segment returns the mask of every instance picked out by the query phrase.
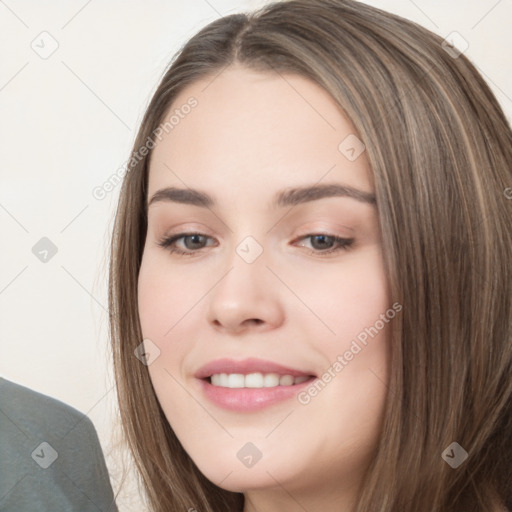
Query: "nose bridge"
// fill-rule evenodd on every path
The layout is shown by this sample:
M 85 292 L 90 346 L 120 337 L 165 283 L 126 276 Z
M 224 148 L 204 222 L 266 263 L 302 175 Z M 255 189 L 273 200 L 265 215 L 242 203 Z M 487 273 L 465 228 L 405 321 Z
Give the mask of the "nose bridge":
M 259 259 L 261 265 L 261 257 L 264 251 L 263 245 L 252 235 L 249 235 L 244 237 L 240 243 L 236 246 L 235 251 L 236 253 L 242 261 L 249 265 L 251 265 Z
M 268 256 L 262 244 L 252 235 L 245 235 L 234 247 L 234 251 L 225 262 L 228 267 L 220 280 L 214 287 L 210 296 L 208 317 L 209 321 L 228 329 L 240 329 L 246 321 L 276 325 L 282 321 L 283 312 L 278 286 L 272 284 L 274 277 L 267 267 L 269 260 Z
M 242 263 L 248 268 L 244 269 L 250 273 L 254 272 L 252 268 L 255 264 L 261 273 L 269 270 L 265 268 L 264 261 L 269 261 L 268 244 L 269 239 L 268 226 L 264 223 L 265 213 L 260 204 L 255 204 L 249 202 L 244 205 L 238 204 L 236 210 L 239 214 L 237 218 L 230 223 L 229 230 L 229 246 L 233 251 L 228 257 L 230 266 L 237 266 Z
M 272 291 L 269 285 L 267 274 L 271 274 L 267 268 L 268 260 L 268 253 L 254 235 L 243 235 L 238 243 L 233 244 L 233 248 L 231 253 L 224 262 L 227 272 L 216 287 L 232 301 L 237 301 L 241 299 L 247 304 L 257 297 L 268 296 Z

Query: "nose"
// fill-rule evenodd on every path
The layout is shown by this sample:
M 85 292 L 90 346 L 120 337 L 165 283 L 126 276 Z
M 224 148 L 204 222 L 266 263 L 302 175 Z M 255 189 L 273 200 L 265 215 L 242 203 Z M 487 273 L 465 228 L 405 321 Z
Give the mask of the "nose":
M 279 281 L 267 266 L 264 254 L 250 264 L 236 254 L 230 261 L 230 266 L 208 295 L 208 322 L 217 330 L 237 334 L 253 329 L 264 331 L 274 329 L 284 322 L 284 307 L 282 299 L 283 288 Z

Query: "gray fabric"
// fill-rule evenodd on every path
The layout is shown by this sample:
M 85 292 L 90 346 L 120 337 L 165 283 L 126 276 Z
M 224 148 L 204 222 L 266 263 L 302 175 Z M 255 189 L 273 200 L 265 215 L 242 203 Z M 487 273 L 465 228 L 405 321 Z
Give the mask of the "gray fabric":
M 95 429 L 91 421 L 82 413 L 60 401 L 0 378 L 0 512 L 55 512 L 66 511 L 95 512 L 102 511 L 117 512 L 109 477 L 104 458 Z

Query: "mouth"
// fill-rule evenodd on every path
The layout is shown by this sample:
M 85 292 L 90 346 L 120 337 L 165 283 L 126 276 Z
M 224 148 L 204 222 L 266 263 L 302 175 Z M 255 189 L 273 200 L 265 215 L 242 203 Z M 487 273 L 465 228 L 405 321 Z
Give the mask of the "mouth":
M 227 410 L 239 412 L 246 412 L 257 411 L 264 408 L 293 399 L 301 391 L 317 378 L 311 371 L 282 365 L 273 361 L 268 361 L 257 358 L 250 358 L 242 360 L 224 358 L 211 361 L 196 371 L 195 376 L 205 398 L 215 405 Z
M 245 413 L 256 412 L 271 406 L 277 407 L 293 399 L 317 378 L 312 375 L 304 375 L 293 377 L 288 374 L 283 375 L 275 374 L 263 374 L 258 372 L 249 374 L 215 374 L 198 380 L 203 394 L 211 403 L 223 409 L 237 413 Z
M 258 389 L 295 386 L 311 380 L 316 379 L 316 375 L 303 375 L 295 376 L 288 374 L 268 373 L 254 372 L 245 374 L 237 373 L 216 373 L 203 379 L 214 387 L 218 387 L 234 389 L 245 388 Z

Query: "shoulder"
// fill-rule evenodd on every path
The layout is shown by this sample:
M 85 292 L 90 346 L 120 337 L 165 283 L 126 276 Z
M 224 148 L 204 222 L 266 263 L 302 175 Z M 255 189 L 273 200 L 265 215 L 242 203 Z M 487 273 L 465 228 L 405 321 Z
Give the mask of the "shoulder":
M 65 434 L 73 427 L 78 427 L 81 432 L 94 430 L 92 423 L 86 415 L 67 404 L 56 399 L 0 377 L 0 410 L 12 422 L 29 435 L 41 435 L 42 431 L 47 431 L 58 437 Z
M 117 511 L 102 450 L 94 425 L 86 415 L 61 401 L 4 379 L 0 377 L 0 475 L 0 511 L 35 510 L 36 503 L 39 510 L 65 511 L 75 510 L 85 512 L 102 510 Z

